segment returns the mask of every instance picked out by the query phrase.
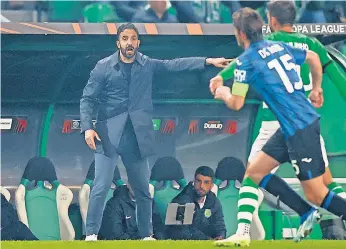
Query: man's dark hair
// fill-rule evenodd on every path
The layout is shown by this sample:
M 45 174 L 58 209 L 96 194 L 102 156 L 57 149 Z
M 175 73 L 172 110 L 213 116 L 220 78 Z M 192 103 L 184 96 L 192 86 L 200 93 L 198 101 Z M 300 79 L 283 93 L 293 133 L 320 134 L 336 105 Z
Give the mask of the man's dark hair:
M 280 24 L 282 25 L 289 24 L 293 24 L 295 23 L 296 15 L 296 10 L 295 3 L 292 1 L 282 1 L 274 0 L 276 1 L 272 1 L 267 4 L 268 11 L 270 16 L 275 17 Z
M 233 20 L 233 24 L 235 28 L 239 31 L 241 31 L 246 34 L 247 38 L 251 43 L 259 41 L 263 39 L 262 31 L 263 21 L 258 12 L 250 8 L 242 8 L 234 13 L 232 16 Z
M 119 41 L 120 35 L 123 31 L 127 29 L 131 29 L 135 31 L 136 32 L 138 37 L 139 37 L 139 32 L 135 25 L 132 23 L 125 23 L 127 24 L 122 24 L 117 30 L 117 38 Z
M 214 178 L 214 173 L 213 169 L 209 168 L 211 167 L 205 166 L 200 166 L 195 172 L 194 178 L 195 176 L 195 179 L 197 175 L 201 175 L 211 177 L 213 180 Z

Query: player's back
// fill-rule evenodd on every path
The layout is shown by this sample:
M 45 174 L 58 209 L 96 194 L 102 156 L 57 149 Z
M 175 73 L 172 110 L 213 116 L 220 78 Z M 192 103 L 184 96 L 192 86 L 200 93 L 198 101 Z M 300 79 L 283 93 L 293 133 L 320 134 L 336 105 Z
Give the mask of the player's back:
M 286 137 L 291 136 L 299 129 L 303 129 L 311 124 L 318 116 L 313 107 L 306 98 L 303 87 L 303 83 L 296 71 L 298 66 L 302 64 L 305 60 L 306 52 L 302 50 L 295 49 L 286 44 L 279 42 L 265 41 L 261 41 L 251 45 L 239 58 L 239 62 L 235 74 L 235 80 L 240 82 L 247 83 L 255 89 L 277 118 Z
M 313 51 L 319 55 L 320 59 L 322 65 L 327 64 L 331 59 L 323 45 L 315 38 L 307 36 L 301 33 L 293 32 L 277 31 L 266 36 L 265 39 L 273 41 L 279 41 L 284 42 L 292 47 L 301 49 L 305 50 L 309 50 Z M 299 75 L 301 76 L 304 86 L 305 91 L 310 91 L 312 87 L 310 70 L 307 64 L 305 62 L 300 69 Z

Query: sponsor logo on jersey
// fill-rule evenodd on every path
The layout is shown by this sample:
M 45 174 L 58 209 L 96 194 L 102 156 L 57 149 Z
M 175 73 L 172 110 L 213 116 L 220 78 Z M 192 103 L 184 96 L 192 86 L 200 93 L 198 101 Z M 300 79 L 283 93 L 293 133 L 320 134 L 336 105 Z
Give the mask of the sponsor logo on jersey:
M 236 82 L 241 82 L 245 81 L 246 77 L 246 71 L 244 70 L 235 69 L 234 73 L 234 77 Z

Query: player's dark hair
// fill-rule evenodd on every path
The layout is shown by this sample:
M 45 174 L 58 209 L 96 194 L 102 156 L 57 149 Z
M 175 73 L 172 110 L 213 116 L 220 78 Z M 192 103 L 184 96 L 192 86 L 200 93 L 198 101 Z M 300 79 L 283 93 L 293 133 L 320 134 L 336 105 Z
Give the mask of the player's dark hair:
M 258 13 L 258 12 L 250 8 L 245 7 L 237 11 L 232 15 L 233 23 L 234 27 L 239 31 L 241 31 L 246 34 L 247 39 L 252 43 L 255 42 L 259 41 L 263 39 L 262 31 L 262 27 L 264 24 L 262 19 Z
M 138 37 L 139 37 L 139 32 L 135 25 L 132 23 L 125 23 L 127 24 L 122 24 L 117 30 L 117 38 L 119 41 L 120 35 L 123 31 L 127 29 L 131 29 L 135 31 L 136 32 Z
M 277 1 L 272 1 L 267 4 L 267 8 L 270 16 L 276 18 L 278 22 L 282 25 L 289 24 L 293 24 L 295 23 L 296 15 L 296 10 L 295 3 L 292 1 L 281 1 L 275 0 Z
M 211 177 L 213 180 L 214 178 L 214 173 L 213 169 L 209 168 L 211 167 L 205 166 L 200 166 L 195 172 L 194 178 L 195 176 L 195 179 L 197 175 L 201 175 Z

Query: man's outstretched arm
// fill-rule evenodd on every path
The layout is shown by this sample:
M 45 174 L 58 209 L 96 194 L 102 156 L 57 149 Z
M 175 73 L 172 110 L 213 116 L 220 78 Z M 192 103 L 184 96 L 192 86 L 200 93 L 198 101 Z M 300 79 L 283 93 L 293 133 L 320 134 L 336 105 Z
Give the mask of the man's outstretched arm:
M 204 70 L 206 65 L 213 65 L 216 67 L 225 68 L 231 60 L 230 59 L 222 58 L 217 58 L 195 57 L 189 57 L 187 58 L 180 58 L 169 60 L 165 60 L 151 59 L 154 68 L 156 72 L 162 73 L 171 72 L 193 71 L 200 70 Z

